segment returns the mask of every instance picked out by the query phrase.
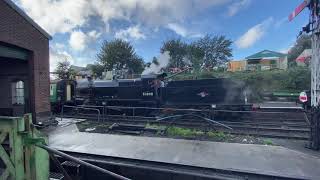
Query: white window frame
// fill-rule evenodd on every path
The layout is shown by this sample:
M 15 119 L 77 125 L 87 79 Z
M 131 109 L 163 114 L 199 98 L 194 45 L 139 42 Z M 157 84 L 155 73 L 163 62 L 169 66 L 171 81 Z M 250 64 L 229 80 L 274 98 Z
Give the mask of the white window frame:
M 23 105 L 25 104 L 25 100 L 24 83 L 22 80 L 18 80 L 13 82 L 12 82 L 11 86 L 12 98 L 12 104 L 15 105 Z

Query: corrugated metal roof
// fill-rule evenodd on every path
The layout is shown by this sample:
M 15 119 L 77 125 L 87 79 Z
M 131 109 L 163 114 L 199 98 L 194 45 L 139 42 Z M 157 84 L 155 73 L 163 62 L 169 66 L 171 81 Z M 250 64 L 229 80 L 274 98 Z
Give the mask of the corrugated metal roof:
M 14 10 L 20 15 L 34 27 L 42 34 L 50 40 L 52 39 L 51 35 L 48 33 L 35 22 L 22 10 L 13 2 L 10 0 L 4 0 L 4 2 L 5 2 Z
M 286 54 L 281 53 L 273 51 L 268 50 L 265 50 L 261 51 L 245 58 L 248 60 L 255 59 L 270 59 L 281 58 L 286 56 Z

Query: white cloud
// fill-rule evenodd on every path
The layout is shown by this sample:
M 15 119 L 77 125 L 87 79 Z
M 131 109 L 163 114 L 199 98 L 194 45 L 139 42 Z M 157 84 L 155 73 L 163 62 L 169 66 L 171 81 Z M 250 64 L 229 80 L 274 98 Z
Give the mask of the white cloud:
M 183 37 L 186 37 L 188 33 L 186 29 L 183 27 L 175 23 L 169 23 L 168 26 L 169 29 L 173 31 L 177 34 Z
M 127 29 L 123 29 L 115 33 L 115 37 L 118 38 L 126 40 L 132 39 L 137 40 L 142 39 L 146 39 L 146 37 L 141 31 L 139 26 L 137 24 L 136 26 L 128 27 Z
M 101 35 L 102 33 L 97 32 L 96 30 L 93 30 L 89 32 L 88 35 L 92 40 L 94 40 L 98 39 Z
M 261 23 L 256 25 L 252 27 L 245 33 L 235 41 L 236 46 L 239 48 L 246 48 L 250 47 L 263 37 L 265 33 L 269 27 L 271 23 L 272 21 L 273 23 L 273 18 L 270 17 Z
M 84 0 L 59 0 L 61 1 L 53 0 L 20 0 L 20 4 L 27 13 L 38 23 L 46 30 L 53 35 L 56 33 L 62 33 L 69 32 L 76 27 L 84 25 L 86 23 L 87 19 L 91 13 L 88 8 L 88 1 Z
M 66 47 L 65 44 L 60 43 L 56 43 L 52 45 L 53 48 L 58 49 L 64 49 Z
M 69 46 L 70 45 L 72 49 L 80 51 L 85 49 L 87 42 L 87 35 L 85 34 L 81 31 L 73 31 L 70 36 L 69 42 Z
M 288 53 L 291 48 L 291 47 L 288 48 L 280 49 L 279 52 L 286 54 Z
M 274 25 L 275 28 L 278 28 L 284 24 L 289 22 L 288 19 L 288 17 L 284 17 L 280 19 L 275 22 Z
M 65 61 L 63 60 L 68 60 L 72 66 L 73 65 L 84 67 L 89 63 L 93 63 L 94 60 L 89 57 L 78 57 L 74 56 L 67 51 L 65 50 L 60 49 L 56 49 L 54 46 L 50 46 L 50 72 L 54 72 L 56 69 L 58 62 Z
M 81 51 L 85 49 L 90 42 L 94 41 L 100 37 L 101 35 L 101 33 L 100 33 L 95 30 L 93 30 L 89 32 L 86 34 L 81 31 L 82 30 L 76 30 L 78 31 L 73 31 L 70 35 L 69 44 L 71 48 L 77 51 Z
M 250 5 L 251 1 L 252 0 L 240 0 L 242 1 L 237 1 L 231 4 L 228 8 L 228 16 L 230 16 L 230 17 L 235 15 L 236 14 L 241 10 L 246 8 Z
M 116 0 L 118 1 L 110 0 L 31 0 L 17 0 L 19 5 L 38 23 L 51 34 L 71 32 L 75 29 L 81 28 L 89 22 L 91 17 L 97 17 L 105 23 L 105 27 L 101 28 L 106 32 L 108 32 L 110 20 L 128 20 L 135 24 L 139 23 L 153 27 L 165 26 L 170 22 L 176 22 L 192 16 L 208 8 L 223 5 L 231 0 L 201 0 L 203 1 L 193 0 L 188 1 L 182 0 Z
M 173 31 L 177 34 L 183 37 L 196 38 L 202 37 L 204 36 L 200 33 L 195 33 L 178 24 L 174 23 L 169 23 L 167 27 L 169 29 Z
M 59 50 L 55 49 L 52 47 L 50 47 L 50 72 L 54 72 L 56 69 L 58 62 L 60 62 L 66 60 L 70 61 L 71 64 L 74 64 L 75 62 L 73 57 L 67 52 L 63 50 Z

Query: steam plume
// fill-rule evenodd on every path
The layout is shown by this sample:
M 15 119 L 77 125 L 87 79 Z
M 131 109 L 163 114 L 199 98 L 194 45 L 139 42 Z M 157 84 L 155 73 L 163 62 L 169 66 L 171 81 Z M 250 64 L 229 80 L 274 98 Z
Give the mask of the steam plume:
M 170 56 L 168 51 L 165 51 L 165 52 L 159 55 L 158 60 L 159 65 L 158 63 L 158 65 L 154 63 L 151 64 L 150 67 L 145 68 L 145 69 L 142 73 L 142 75 L 152 74 L 153 73 L 155 74 L 160 72 L 162 68 L 165 68 L 169 63 Z

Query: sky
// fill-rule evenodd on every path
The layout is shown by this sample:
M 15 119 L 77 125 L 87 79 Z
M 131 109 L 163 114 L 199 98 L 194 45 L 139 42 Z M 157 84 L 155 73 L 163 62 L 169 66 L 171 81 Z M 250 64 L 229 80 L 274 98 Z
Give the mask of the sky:
M 305 10 L 291 22 L 288 21 L 288 16 L 303 0 L 185 0 L 31 0 L 13 0 L 22 9 L 36 22 L 52 36 L 50 43 L 50 70 L 53 71 L 58 61 L 68 59 L 74 65 L 83 66 L 97 61 L 96 55 L 104 40 L 111 40 L 117 38 L 123 39 L 131 43 L 139 56 L 143 57 L 144 61 L 148 62 L 155 56 L 159 56 L 161 46 L 164 41 L 171 38 L 180 38 L 186 42 L 192 42 L 207 34 L 214 35 L 223 35 L 232 40 L 233 60 L 240 60 L 255 53 L 266 49 L 286 53 L 294 43 L 300 30 L 308 21 L 308 11 Z

